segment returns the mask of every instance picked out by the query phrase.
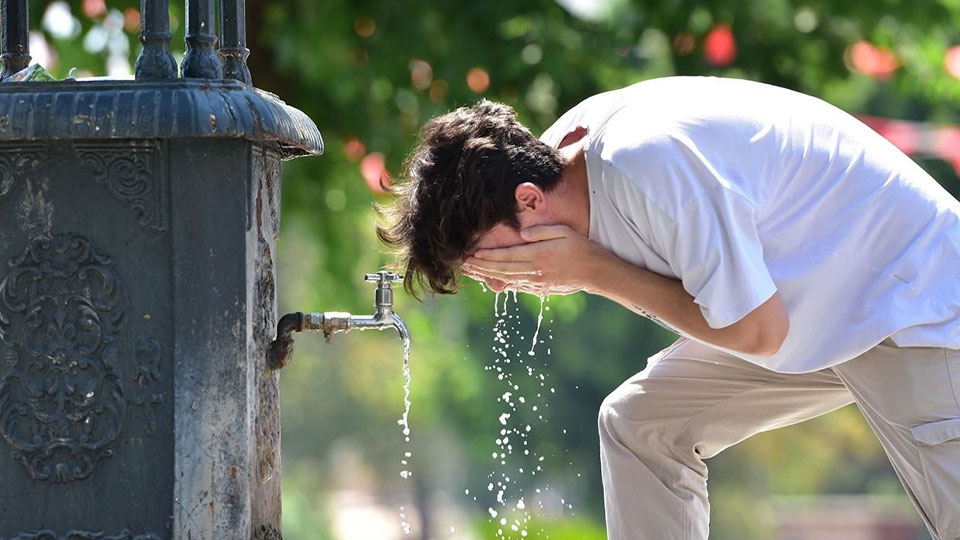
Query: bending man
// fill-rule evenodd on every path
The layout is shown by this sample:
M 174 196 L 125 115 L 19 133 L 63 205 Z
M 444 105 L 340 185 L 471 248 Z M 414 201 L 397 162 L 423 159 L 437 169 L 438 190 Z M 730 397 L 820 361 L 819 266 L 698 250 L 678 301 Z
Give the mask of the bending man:
M 546 295 L 581 291 L 602 295 L 671 328 L 683 336 L 612 393 L 601 406 L 599 425 L 607 527 L 610 540 L 706 540 L 709 516 L 704 459 L 756 433 L 810 419 L 855 401 L 881 442 L 907 492 L 936 540 L 960 539 L 960 204 L 906 156 L 856 119 L 818 99 L 775 87 L 739 80 L 679 77 L 653 80 L 591 97 L 565 114 L 538 140 L 517 122 L 511 108 L 485 101 L 429 121 L 410 160 L 410 181 L 400 186 L 395 204 L 383 210 L 380 238 L 402 252 L 408 290 L 418 283 L 437 293 L 456 292 L 458 272 L 484 281 L 496 291 L 507 287 Z

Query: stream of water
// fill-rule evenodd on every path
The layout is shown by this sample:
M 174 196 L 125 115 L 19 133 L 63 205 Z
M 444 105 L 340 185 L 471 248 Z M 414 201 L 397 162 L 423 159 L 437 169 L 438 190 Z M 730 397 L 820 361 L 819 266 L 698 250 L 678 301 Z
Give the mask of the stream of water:
M 409 363 L 409 359 L 411 343 L 409 338 L 405 338 L 403 342 L 404 352 L 403 366 L 404 384 L 404 411 L 401 417 L 397 422 L 401 427 L 406 442 L 409 443 L 410 439 L 410 430 L 408 421 L 411 404 L 410 399 L 410 393 L 411 373 Z M 403 471 L 401 476 L 408 477 L 402 474 L 408 471 Z M 406 464 L 405 459 L 402 464 Z M 406 457 L 410 457 L 408 454 Z
M 530 350 L 528 352 L 528 356 L 535 356 L 535 348 L 537 344 L 540 330 L 542 324 L 544 311 L 545 300 L 545 296 L 541 294 L 540 299 L 540 308 L 537 320 L 537 325 L 536 330 L 533 337 Z
M 410 396 L 411 372 L 409 364 L 409 359 L 411 343 L 409 338 L 405 338 L 403 342 L 404 352 L 403 365 L 404 387 L 404 410 L 401 417 L 397 422 L 404 437 L 404 444 L 409 446 L 410 440 L 409 413 L 411 405 Z M 408 468 L 409 460 L 412 456 L 412 451 L 405 451 L 401 460 L 401 464 L 403 468 L 400 473 L 401 478 L 407 480 L 411 477 L 412 473 Z M 401 527 L 404 534 L 408 536 L 411 532 L 411 527 L 406 517 L 405 507 L 401 505 L 400 510 Z

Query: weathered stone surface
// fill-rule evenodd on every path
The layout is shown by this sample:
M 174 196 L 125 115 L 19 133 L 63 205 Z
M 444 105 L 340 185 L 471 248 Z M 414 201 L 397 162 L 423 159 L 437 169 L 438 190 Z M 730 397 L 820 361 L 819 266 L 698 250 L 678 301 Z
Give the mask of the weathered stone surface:
M 254 192 L 254 208 L 253 232 L 256 237 L 256 246 L 253 252 L 253 315 L 250 357 L 266 359 L 268 347 L 274 336 L 277 319 L 276 265 L 276 246 L 279 235 L 281 174 L 279 156 L 272 152 L 254 150 L 252 157 L 252 173 Z M 267 368 L 266 361 L 255 365 L 257 385 L 257 401 L 254 413 L 256 460 L 256 469 L 253 481 L 253 496 L 252 521 L 256 530 L 277 526 L 280 522 L 281 480 L 279 386 L 279 372 Z

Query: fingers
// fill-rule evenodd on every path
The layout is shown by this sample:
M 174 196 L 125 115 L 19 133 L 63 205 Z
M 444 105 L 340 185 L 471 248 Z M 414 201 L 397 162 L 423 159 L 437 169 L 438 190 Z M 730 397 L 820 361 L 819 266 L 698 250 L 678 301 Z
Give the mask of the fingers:
M 521 236 L 527 243 L 508 247 L 488 249 L 478 249 L 473 256 L 479 259 L 505 261 L 527 262 L 536 260 L 538 255 L 547 250 L 557 247 L 555 241 L 578 234 L 565 225 L 545 225 L 543 226 L 535 226 L 521 231 Z
M 483 283 L 493 291 L 498 293 L 507 290 L 512 290 L 542 296 L 552 293 L 544 284 L 536 283 L 526 280 L 517 280 L 515 276 L 509 277 L 501 274 L 502 280 L 490 275 L 485 275 L 476 271 L 461 269 L 461 273 L 479 282 Z M 559 294 L 568 294 L 573 291 L 562 292 Z
M 463 263 L 463 268 L 468 271 L 484 273 L 495 272 L 499 274 L 515 276 L 537 276 L 542 275 L 542 272 L 537 270 L 528 262 L 486 260 L 470 257 Z
M 476 281 L 485 282 L 484 276 L 482 276 L 474 272 L 468 270 L 464 268 L 461 268 L 461 274 L 470 278 Z
M 507 288 L 508 284 L 504 281 L 492 277 L 484 276 L 475 272 L 462 268 L 460 273 L 470 278 L 485 285 L 495 292 L 501 292 Z
M 535 260 L 536 254 L 542 250 L 542 246 L 527 244 L 521 244 L 515 246 L 492 249 L 483 249 L 477 250 L 473 257 L 477 259 L 481 259 L 491 261 L 502 261 L 529 262 Z
M 480 276 L 493 290 L 498 292 L 503 289 L 509 289 L 521 291 L 543 287 L 543 284 L 530 276 L 520 276 L 513 274 L 505 274 L 498 272 L 487 270 L 479 270 L 475 273 Z M 495 282 L 502 284 L 502 288 L 495 287 L 491 284 Z
M 547 240 L 563 238 L 574 234 L 573 230 L 565 225 L 543 225 L 539 226 L 535 226 L 525 229 L 520 232 L 521 237 L 528 242 L 539 242 Z

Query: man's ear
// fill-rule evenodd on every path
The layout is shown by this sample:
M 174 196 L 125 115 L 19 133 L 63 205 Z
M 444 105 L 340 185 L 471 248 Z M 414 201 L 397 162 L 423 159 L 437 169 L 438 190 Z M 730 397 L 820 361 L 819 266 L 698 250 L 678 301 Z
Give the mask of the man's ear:
M 546 209 L 546 197 L 541 187 L 531 182 L 525 182 L 518 185 L 515 189 L 515 199 L 520 212 L 531 211 L 535 213 L 543 213 Z

